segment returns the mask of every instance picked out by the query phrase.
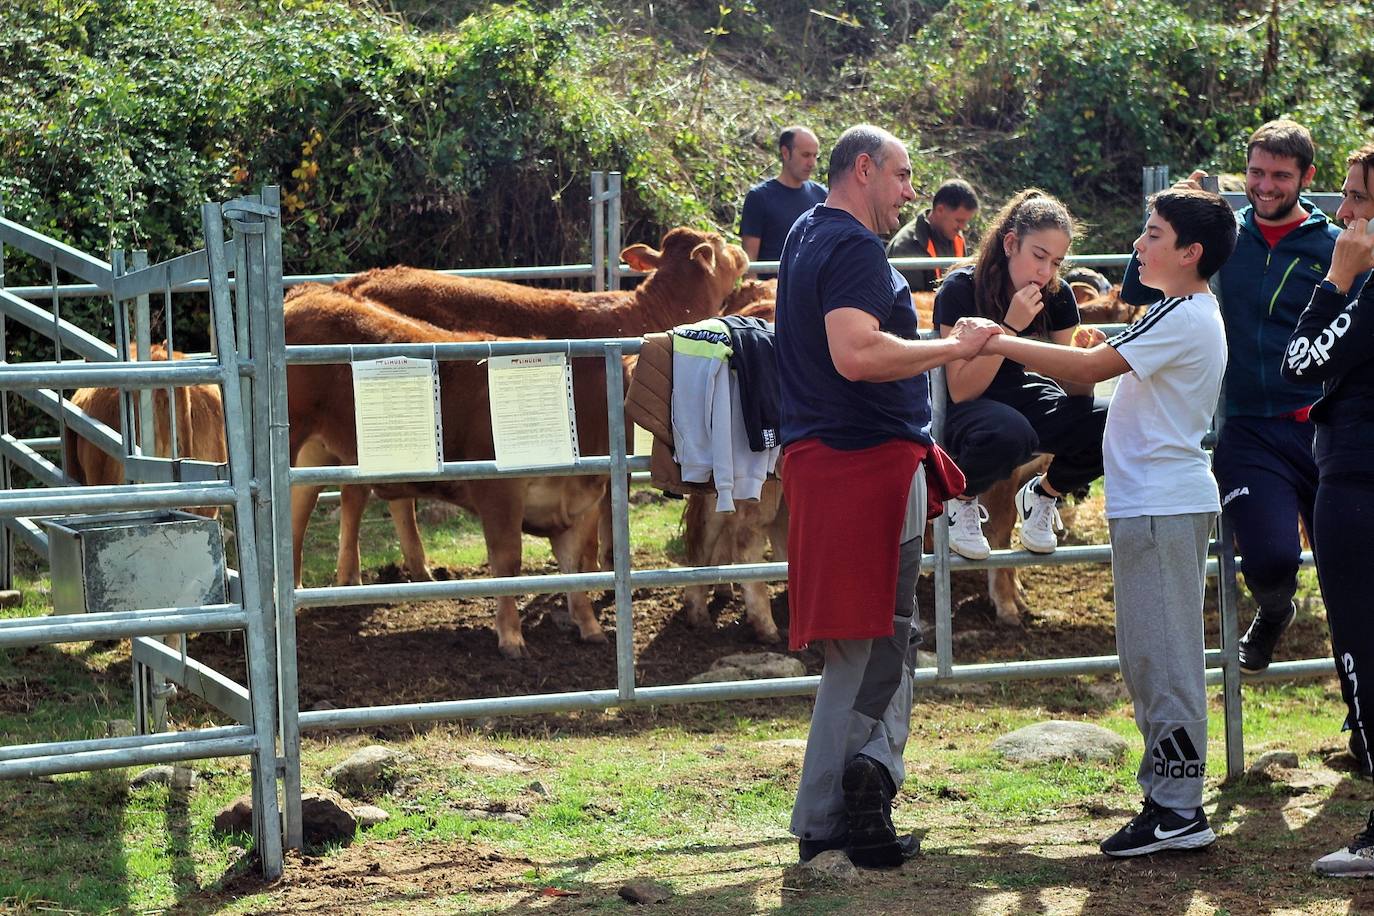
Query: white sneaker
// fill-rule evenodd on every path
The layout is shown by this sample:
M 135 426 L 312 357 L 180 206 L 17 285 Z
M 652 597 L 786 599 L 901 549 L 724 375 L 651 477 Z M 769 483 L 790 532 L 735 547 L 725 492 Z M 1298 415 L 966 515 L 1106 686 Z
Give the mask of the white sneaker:
M 1042 554 L 1054 553 L 1058 543 L 1057 532 L 1062 531 L 1064 526 L 1057 508 L 1058 499 L 1038 493 L 1033 488 L 1042 478 L 1038 476 L 1028 481 L 1018 493 L 1016 502 L 1021 522 L 1020 539 L 1022 546 L 1030 552 Z
M 982 531 L 982 523 L 988 519 L 987 511 L 976 498 L 971 500 L 952 499 L 945 502 L 945 513 L 949 521 L 949 546 L 952 551 L 969 560 L 984 560 L 990 556 L 991 548 Z
M 1317 860 L 1312 866 L 1312 870 L 1317 874 L 1330 877 L 1344 877 L 1363 878 L 1374 877 L 1374 812 L 1371 812 L 1366 828 L 1348 845 Z

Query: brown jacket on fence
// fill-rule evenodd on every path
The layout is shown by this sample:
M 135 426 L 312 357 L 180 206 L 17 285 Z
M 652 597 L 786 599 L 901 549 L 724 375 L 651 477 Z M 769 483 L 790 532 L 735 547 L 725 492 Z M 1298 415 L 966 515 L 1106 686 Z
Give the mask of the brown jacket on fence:
M 653 435 L 654 442 L 650 460 L 651 483 L 658 488 L 683 495 L 694 492 L 712 493 L 712 484 L 685 483 L 682 479 L 680 466 L 674 458 L 674 443 L 671 418 L 673 347 L 670 333 L 653 333 L 646 335 L 633 372 L 625 403 L 626 417 Z

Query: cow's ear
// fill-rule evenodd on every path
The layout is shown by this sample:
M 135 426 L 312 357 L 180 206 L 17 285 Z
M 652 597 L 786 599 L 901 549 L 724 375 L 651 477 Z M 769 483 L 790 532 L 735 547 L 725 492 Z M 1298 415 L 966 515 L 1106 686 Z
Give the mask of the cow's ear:
M 714 272 L 716 265 L 716 253 L 715 248 L 710 242 L 703 242 L 696 245 L 691 252 L 691 259 L 698 262 L 708 272 Z
M 633 269 L 647 272 L 658 268 L 661 258 L 661 253 L 642 243 L 637 243 L 623 249 L 620 255 L 622 260 Z

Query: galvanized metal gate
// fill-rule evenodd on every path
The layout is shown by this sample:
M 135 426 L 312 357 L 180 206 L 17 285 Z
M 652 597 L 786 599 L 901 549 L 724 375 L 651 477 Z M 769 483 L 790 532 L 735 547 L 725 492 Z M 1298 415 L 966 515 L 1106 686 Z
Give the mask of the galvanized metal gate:
M 239 723 L 178 732 L 0 747 L 0 778 L 14 778 L 244 754 L 251 759 L 255 845 L 267 875 L 279 875 L 283 864 L 277 788 L 276 615 L 270 553 L 259 555 L 259 545 L 271 541 L 270 492 L 256 483 L 270 472 L 264 412 L 252 405 L 268 400 L 263 371 L 252 360 L 251 302 L 266 293 L 265 252 L 281 250 L 275 200 L 248 199 L 201 207 L 204 248 L 172 260 L 126 272 L 8 220 L 0 219 L 0 348 L 8 319 L 48 334 L 56 343 L 53 361 L 0 365 L 0 519 L 4 519 L 4 575 L 12 575 L 12 539 L 18 536 L 44 556 L 48 542 L 34 518 L 80 512 L 215 506 L 232 508 L 239 568 L 229 602 L 213 605 L 128 610 L 0 620 L 0 648 L 126 637 L 133 639 L 136 692 L 151 684 L 150 671 L 199 694 Z M 74 275 L 106 296 L 119 314 L 127 301 L 196 284 L 208 292 L 216 349 L 212 356 L 173 362 L 131 361 L 124 332 L 117 351 L 61 318 L 57 290 L 59 270 Z M 223 395 L 228 463 L 224 467 L 157 458 L 132 445 L 131 405 L 125 408 L 121 436 L 84 416 L 63 398 L 63 388 L 110 387 L 126 390 L 218 384 Z M 65 458 L 53 463 L 39 452 L 60 445 L 69 425 L 124 460 L 131 473 L 156 481 L 96 487 L 77 487 L 65 471 Z M 243 631 L 249 683 L 241 685 L 186 656 L 149 637 L 191 632 Z M 5 289 L 3 257 L 6 244 L 48 265 L 53 287 L 51 312 L 45 312 Z M 9 432 L 9 395 L 18 394 L 58 418 L 61 435 L 54 441 L 23 441 Z M 13 469 L 22 468 L 45 487 L 16 489 Z M 231 273 L 238 286 L 237 309 L 230 292 Z M 234 238 L 225 241 L 226 216 L 234 228 Z M 83 359 L 63 359 L 64 348 Z M 140 698 L 140 729 L 147 727 Z M 149 412 L 142 429 L 153 429 Z

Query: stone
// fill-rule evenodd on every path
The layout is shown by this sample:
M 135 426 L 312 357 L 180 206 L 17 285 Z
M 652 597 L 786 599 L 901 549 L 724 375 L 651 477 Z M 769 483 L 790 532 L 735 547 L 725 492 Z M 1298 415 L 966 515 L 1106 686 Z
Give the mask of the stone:
M 136 734 L 136 728 L 132 720 L 126 719 L 113 719 L 106 722 L 106 735 L 113 738 L 130 737 Z
M 379 807 L 371 805 L 354 806 L 353 813 L 359 827 L 366 829 L 389 820 L 391 816 L 388 812 Z
M 543 798 L 550 798 L 550 792 L 542 782 L 535 781 L 526 786 L 526 791 Z
M 350 797 L 371 797 L 389 788 L 394 781 L 395 772 L 402 760 L 401 756 L 391 749 L 378 745 L 363 747 L 340 763 L 326 771 L 324 779 L 338 791 Z
M 842 850 L 828 850 L 818 854 L 807 862 L 793 865 L 785 869 L 782 881 L 784 890 L 807 890 L 832 887 L 851 884 L 859 880 L 859 872 Z
M 806 675 L 805 667 L 801 660 L 785 654 L 770 652 L 744 652 L 728 655 L 714 661 L 709 669 L 689 679 L 688 683 L 709 683 L 740 680 L 795 677 Z
M 1284 750 L 1273 750 L 1263 754 L 1252 763 L 1247 769 L 1247 776 L 1278 781 L 1279 774 L 1275 771 L 1297 769 L 1299 765 L 1299 758 L 1295 752 Z
M 633 904 L 655 904 L 665 902 L 673 896 L 673 892 L 671 888 L 663 884 L 650 881 L 636 881 L 624 885 L 619 889 L 618 894 L 621 898 Z
M 1117 734 L 1103 727 L 1091 723 L 1051 720 L 1024 727 L 997 739 L 992 745 L 992 750 L 1011 760 L 1022 762 L 1039 762 L 1062 760 L 1114 761 L 1123 756 L 1128 750 L 1127 742 Z
M 129 783 L 131 788 L 138 788 L 151 785 L 169 785 L 177 789 L 188 789 L 194 786 L 196 779 L 194 771 L 186 767 L 177 767 L 166 765 L 160 765 L 143 770 L 132 778 Z
M 221 834 L 242 833 L 251 833 L 253 824 L 252 817 L 252 795 L 243 795 L 221 809 L 216 815 L 213 822 L 213 831 Z
M 23 602 L 23 593 L 17 590 L 8 589 L 6 590 L 0 590 L 0 608 L 12 608 L 21 606 Z
M 321 700 L 310 706 L 310 711 L 331 711 L 339 708 L 328 700 Z
M 498 774 L 519 774 L 531 772 L 532 768 L 508 757 L 494 754 L 482 753 L 468 754 L 460 762 L 463 768 Z
M 936 653 L 918 649 L 916 665 L 917 668 L 936 668 L 938 664 L 938 658 Z
M 355 836 L 358 824 L 349 802 L 336 792 L 326 789 L 303 794 L 301 801 L 301 819 L 304 843 L 309 846 L 316 846 L 332 842 L 350 843 Z

